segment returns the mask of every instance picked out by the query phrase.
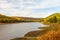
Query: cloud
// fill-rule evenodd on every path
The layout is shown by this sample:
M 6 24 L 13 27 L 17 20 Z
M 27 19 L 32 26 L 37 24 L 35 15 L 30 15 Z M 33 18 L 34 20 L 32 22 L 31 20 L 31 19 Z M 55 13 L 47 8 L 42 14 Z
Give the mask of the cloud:
M 12 8 L 13 5 L 12 4 L 7 2 L 8 1 L 0 0 L 0 9 Z
M 60 0 L 42 0 L 41 2 L 36 5 L 32 6 L 27 7 L 29 8 L 47 8 L 56 7 L 60 6 Z
M 42 8 L 46 8 L 55 7 L 60 6 L 59 2 L 60 4 L 60 1 L 58 0 L 45 0 L 41 2 L 40 7 Z
M 59 7 L 60 7 L 60 1 L 58 0 L 0 0 L 0 13 L 3 13 L 7 15 L 11 15 L 22 16 L 35 17 L 44 17 L 48 15 L 49 14 L 55 12 L 57 12 L 57 10 L 59 11 L 58 9 L 60 8 L 57 9 L 58 10 L 53 9 L 52 10 L 48 8 L 52 8 L 57 7 L 55 8 Z M 35 10 L 37 11 L 34 11 Z M 54 10 L 54 11 L 53 12 L 53 10 Z M 46 11 L 46 12 L 45 13 L 45 11 Z M 47 14 L 47 15 L 46 15 L 46 14 Z

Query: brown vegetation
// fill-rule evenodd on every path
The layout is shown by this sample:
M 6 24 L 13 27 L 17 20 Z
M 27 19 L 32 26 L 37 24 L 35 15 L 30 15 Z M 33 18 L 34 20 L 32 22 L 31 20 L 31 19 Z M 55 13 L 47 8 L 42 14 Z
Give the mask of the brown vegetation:
M 48 31 L 47 33 L 41 36 L 39 36 L 38 35 L 37 40 L 60 40 L 60 31 Z
M 35 30 L 37 31 L 32 31 L 27 33 L 27 34 L 24 35 L 24 37 L 37 37 L 38 35 L 42 35 L 47 32 L 45 31 L 47 30 Z

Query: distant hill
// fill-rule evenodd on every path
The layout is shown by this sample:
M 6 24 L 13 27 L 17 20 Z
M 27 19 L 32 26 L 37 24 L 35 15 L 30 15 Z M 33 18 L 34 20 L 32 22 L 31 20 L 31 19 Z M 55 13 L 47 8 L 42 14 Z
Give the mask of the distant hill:
M 45 22 L 52 23 L 60 23 L 60 13 L 55 13 L 51 15 L 43 19 L 45 20 L 42 22 L 47 23 Z
M 8 16 L 1 14 L 0 13 L 0 18 L 8 17 Z
M 26 17 L 12 17 L 15 18 L 18 20 L 22 20 L 29 21 L 39 21 L 39 22 L 43 20 L 43 18 L 38 18 Z
M 0 23 L 11 23 L 22 22 L 39 22 L 43 20 L 43 18 L 36 18 L 24 17 L 20 17 L 16 16 L 18 17 L 14 16 L 8 16 L 0 14 Z

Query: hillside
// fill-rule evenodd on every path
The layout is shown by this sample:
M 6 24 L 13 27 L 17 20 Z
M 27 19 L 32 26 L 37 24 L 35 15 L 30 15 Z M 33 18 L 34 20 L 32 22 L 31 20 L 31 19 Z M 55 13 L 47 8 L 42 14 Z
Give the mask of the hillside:
M 24 17 L 19 17 L 13 16 L 15 17 L 11 16 L 8 16 L 0 14 L 0 23 L 13 23 L 24 22 L 39 22 L 43 20 L 43 18 L 36 18 Z
M 2 14 L 0 14 L 0 18 L 2 18 L 9 17 Z
M 47 23 L 45 22 L 52 23 L 60 23 L 60 13 L 55 13 L 45 18 L 44 19 L 43 23 Z

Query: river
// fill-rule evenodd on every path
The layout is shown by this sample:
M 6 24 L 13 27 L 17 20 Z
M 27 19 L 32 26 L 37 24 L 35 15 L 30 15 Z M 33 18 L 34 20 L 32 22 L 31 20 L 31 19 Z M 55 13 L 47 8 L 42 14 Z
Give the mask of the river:
M 22 37 L 27 33 L 30 31 L 38 30 L 38 27 L 41 27 L 46 26 L 42 24 L 37 22 L 31 22 L 29 23 L 22 23 L 10 24 L 0 24 L 0 40 L 8 40 L 18 37 Z

